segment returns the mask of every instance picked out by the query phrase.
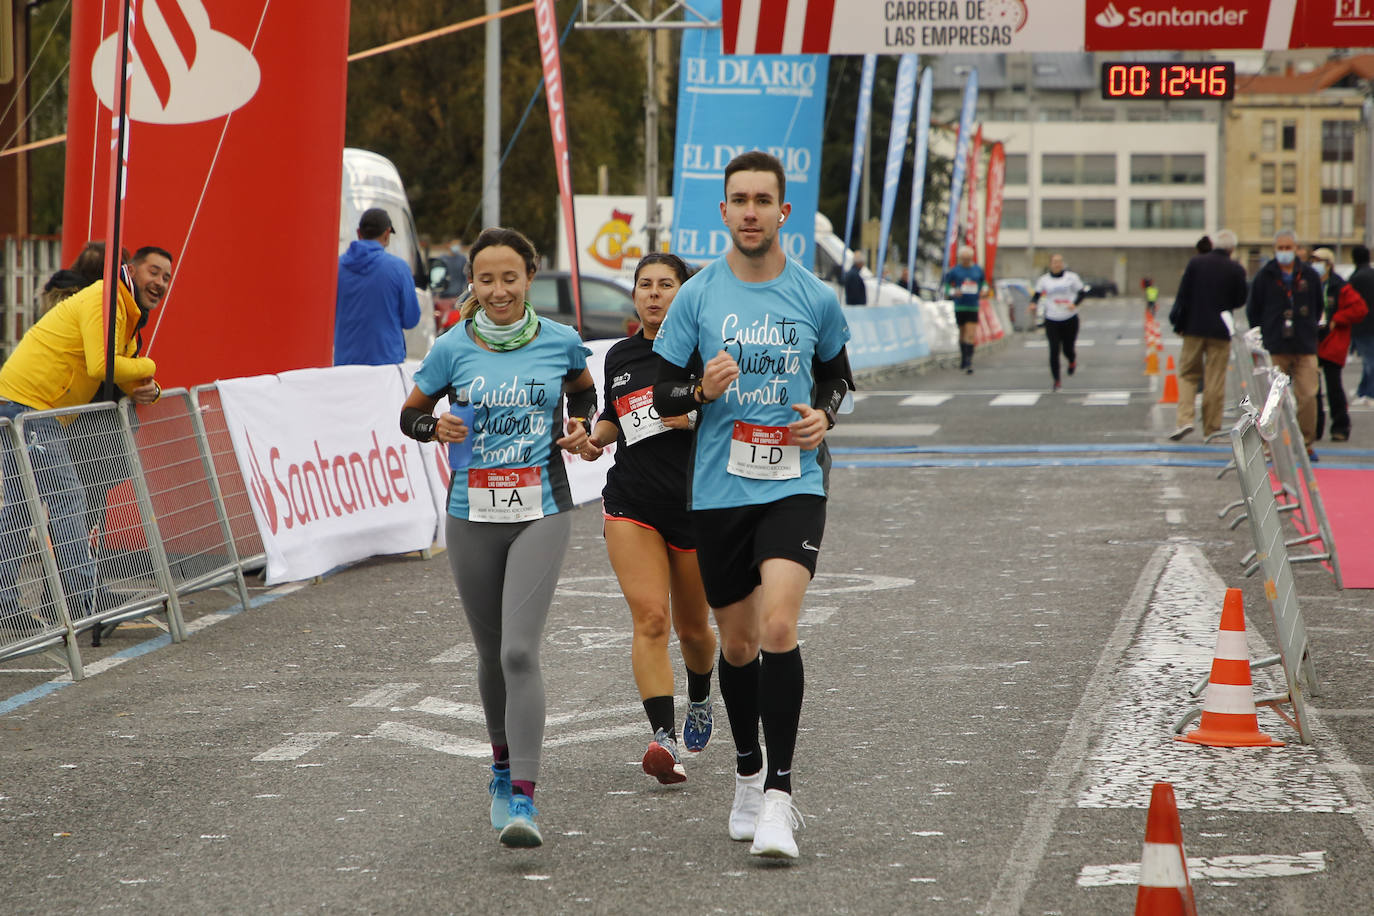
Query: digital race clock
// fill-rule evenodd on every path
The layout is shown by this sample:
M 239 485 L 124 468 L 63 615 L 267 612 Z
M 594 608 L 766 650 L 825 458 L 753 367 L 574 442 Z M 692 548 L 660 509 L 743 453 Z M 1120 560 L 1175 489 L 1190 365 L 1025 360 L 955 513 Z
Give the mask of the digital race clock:
M 1233 62 L 1176 63 L 1163 62 L 1103 62 L 1101 69 L 1101 98 L 1108 100 L 1229 100 L 1235 96 L 1235 67 Z

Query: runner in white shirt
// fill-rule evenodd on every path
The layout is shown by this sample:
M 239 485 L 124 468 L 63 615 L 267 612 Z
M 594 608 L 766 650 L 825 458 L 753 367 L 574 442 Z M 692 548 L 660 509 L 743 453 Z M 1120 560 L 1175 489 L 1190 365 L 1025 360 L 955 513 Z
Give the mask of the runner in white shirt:
M 1079 328 L 1078 306 L 1084 297 L 1086 286 L 1076 273 L 1065 270 L 1063 255 L 1056 253 L 1050 258 L 1050 270 L 1037 280 L 1032 302 L 1039 303 L 1043 300 L 1042 313 L 1045 319 L 1044 325 L 1049 346 L 1049 362 L 1053 380 L 1053 391 L 1061 390 L 1060 355 L 1061 347 L 1067 363 L 1068 374 L 1073 375 L 1076 369 L 1076 357 L 1075 344 Z

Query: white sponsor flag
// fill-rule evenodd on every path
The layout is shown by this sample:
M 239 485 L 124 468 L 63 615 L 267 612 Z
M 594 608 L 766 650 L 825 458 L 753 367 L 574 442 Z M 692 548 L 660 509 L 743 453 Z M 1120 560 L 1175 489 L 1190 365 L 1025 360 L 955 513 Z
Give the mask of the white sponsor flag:
M 406 393 L 396 366 L 343 366 L 229 380 L 218 382 L 226 421 L 266 551 L 268 584 L 304 579 L 371 556 L 407 552 L 430 547 L 438 519 L 421 448 L 399 431 L 398 415 Z

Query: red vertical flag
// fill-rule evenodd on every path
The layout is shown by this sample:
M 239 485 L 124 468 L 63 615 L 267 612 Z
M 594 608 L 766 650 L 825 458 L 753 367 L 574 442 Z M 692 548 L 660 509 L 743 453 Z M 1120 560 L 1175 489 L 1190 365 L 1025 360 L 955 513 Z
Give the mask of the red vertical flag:
M 580 333 L 582 328 L 580 284 L 571 169 L 556 17 L 553 0 L 536 0 L 535 13 L 545 85 L 545 90 L 561 204 L 566 230 L 566 243 L 568 247 L 576 323 Z
M 976 249 L 978 233 L 978 217 L 976 208 L 977 186 L 977 174 L 976 167 L 981 150 L 983 133 L 981 122 L 976 129 L 973 141 L 969 147 L 967 171 L 967 201 L 964 221 L 964 243 Z
M 1005 181 L 1005 154 L 1002 142 L 995 142 L 991 148 L 986 186 L 985 244 L 984 269 L 988 281 L 992 283 L 1002 214 L 1003 196 Z

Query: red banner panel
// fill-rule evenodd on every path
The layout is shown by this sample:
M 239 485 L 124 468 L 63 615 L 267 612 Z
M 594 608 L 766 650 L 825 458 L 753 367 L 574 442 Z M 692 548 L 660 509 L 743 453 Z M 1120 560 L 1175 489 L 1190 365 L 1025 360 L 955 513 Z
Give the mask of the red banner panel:
M 331 364 L 345 109 L 349 0 L 139 0 L 135 5 L 130 78 L 128 160 L 121 243 L 131 251 L 148 244 L 168 249 L 174 257 L 174 281 L 143 334 L 146 353 L 158 363 L 157 379 L 164 387 Z M 105 236 L 109 189 L 110 124 L 118 53 L 117 27 L 123 0 L 74 0 L 63 244 L 64 260 L 71 261 L 87 241 Z
M 1087 51 L 1175 49 L 1180 50 L 1207 50 L 1237 48 L 1259 48 L 1263 46 L 1270 3 L 1266 0 L 1086 0 L 1085 43 Z

